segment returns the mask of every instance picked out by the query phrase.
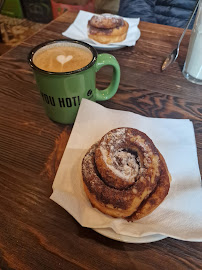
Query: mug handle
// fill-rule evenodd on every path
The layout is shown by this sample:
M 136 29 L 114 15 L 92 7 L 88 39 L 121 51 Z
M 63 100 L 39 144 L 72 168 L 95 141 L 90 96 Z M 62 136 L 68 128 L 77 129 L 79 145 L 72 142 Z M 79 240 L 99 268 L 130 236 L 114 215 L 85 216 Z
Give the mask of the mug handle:
M 113 66 L 113 74 L 112 79 L 110 84 L 107 88 L 103 90 L 98 90 L 96 87 L 96 101 L 102 101 L 107 100 L 114 96 L 118 89 L 119 84 L 120 80 L 120 67 L 118 62 L 115 57 L 109 54 L 103 53 L 104 54 L 99 54 L 95 65 L 96 71 L 96 72 L 100 70 L 103 66 L 109 65 Z

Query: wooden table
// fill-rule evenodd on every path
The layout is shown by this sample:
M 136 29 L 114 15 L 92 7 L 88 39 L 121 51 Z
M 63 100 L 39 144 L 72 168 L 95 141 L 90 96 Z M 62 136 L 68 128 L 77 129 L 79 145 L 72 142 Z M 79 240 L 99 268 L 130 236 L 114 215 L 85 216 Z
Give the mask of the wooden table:
M 4 54 L 0 59 L 0 166 L 0 214 L 1 218 L 0 233 L 0 269 L 38 269 L 133 269 L 202 269 L 202 243 L 185 242 L 169 238 L 154 243 L 142 244 L 129 244 L 115 241 L 104 237 L 90 229 L 81 227 L 65 210 L 49 199 L 52 192 L 52 184 L 63 152 L 73 126 L 56 124 L 49 120 L 45 114 L 32 72 L 27 63 L 27 56 L 32 47 L 44 41 L 52 39 L 63 38 L 61 34 L 75 18 L 76 14 L 72 13 L 67 13 L 46 26 L 40 31 L 17 47 Z M 202 86 L 193 84 L 184 79 L 181 71 L 186 54 L 190 33 L 187 33 L 182 43 L 179 59 L 172 67 L 162 74 L 159 68 L 166 55 L 174 48 L 183 29 L 148 23 L 140 22 L 141 37 L 135 47 L 125 48 L 111 52 L 119 61 L 121 68 L 121 80 L 118 92 L 113 98 L 101 104 L 109 108 L 134 112 L 146 116 L 172 118 L 190 118 L 194 124 L 199 162 L 201 170 L 202 160 Z M 104 88 L 108 85 L 111 74 L 110 68 L 104 68 L 97 74 L 97 88 Z

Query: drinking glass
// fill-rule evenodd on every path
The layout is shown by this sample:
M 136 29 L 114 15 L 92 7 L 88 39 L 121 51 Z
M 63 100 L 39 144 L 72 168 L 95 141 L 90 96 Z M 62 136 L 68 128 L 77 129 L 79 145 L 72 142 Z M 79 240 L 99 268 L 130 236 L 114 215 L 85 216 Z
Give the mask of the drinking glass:
M 187 54 L 186 60 L 182 71 L 185 78 L 194 83 L 201 84 L 202 86 L 202 0 L 200 0 L 198 10 L 196 16 L 195 22 L 193 27 L 191 35 Z

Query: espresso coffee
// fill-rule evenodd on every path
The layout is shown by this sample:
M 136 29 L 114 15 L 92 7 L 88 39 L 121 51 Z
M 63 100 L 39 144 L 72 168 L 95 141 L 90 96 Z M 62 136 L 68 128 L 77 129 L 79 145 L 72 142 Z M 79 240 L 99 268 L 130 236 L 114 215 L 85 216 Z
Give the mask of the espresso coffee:
M 43 47 L 36 52 L 33 58 L 33 61 L 36 66 L 41 69 L 46 71 L 55 72 L 69 72 L 74 71 L 80 69 L 84 67 L 90 63 L 93 57 L 91 51 L 87 48 L 81 45 L 75 44 L 71 44 L 60 42 L 61 43 L 56 43 L 49 45 Z

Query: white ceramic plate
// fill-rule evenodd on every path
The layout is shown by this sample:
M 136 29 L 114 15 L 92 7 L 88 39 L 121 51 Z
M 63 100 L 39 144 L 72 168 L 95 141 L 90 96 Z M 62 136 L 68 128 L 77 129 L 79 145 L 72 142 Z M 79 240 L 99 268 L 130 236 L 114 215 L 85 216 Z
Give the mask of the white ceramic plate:
M 126 47 L 126 45 L 108 44 L 110 45 L 104 44 L 102 44 L 95 42 L 92 40 L 88 38 L 84 38 L 86 39 L 82 39 L 82 41 L 87 43 L 98 50 L 107 51 L 116 50 L 120 49 L 124 47 Z
M 107 51 L 117 50 L 122 48 L 126 46 L 124 45 L 113 45 L 105 46 L 107 45 L 103 46 L 101 44 L 97 45 L 98 44 L 94 44 L 90 43 L 92 44 L 89 43 L 89 44 L 98 50 Z
M 158 234 L 150 235 L 151 236 L 138 237 L 134 237 L 126 236 L 115 233 L 112 229 L 108 228 L 103 228 L 105 229 L 94 229 L 96 232 L 111 239 L 116 240 L 121 242 L 132 243 L 149 243 L 154 242 L 167 238 L 167 236 Z

